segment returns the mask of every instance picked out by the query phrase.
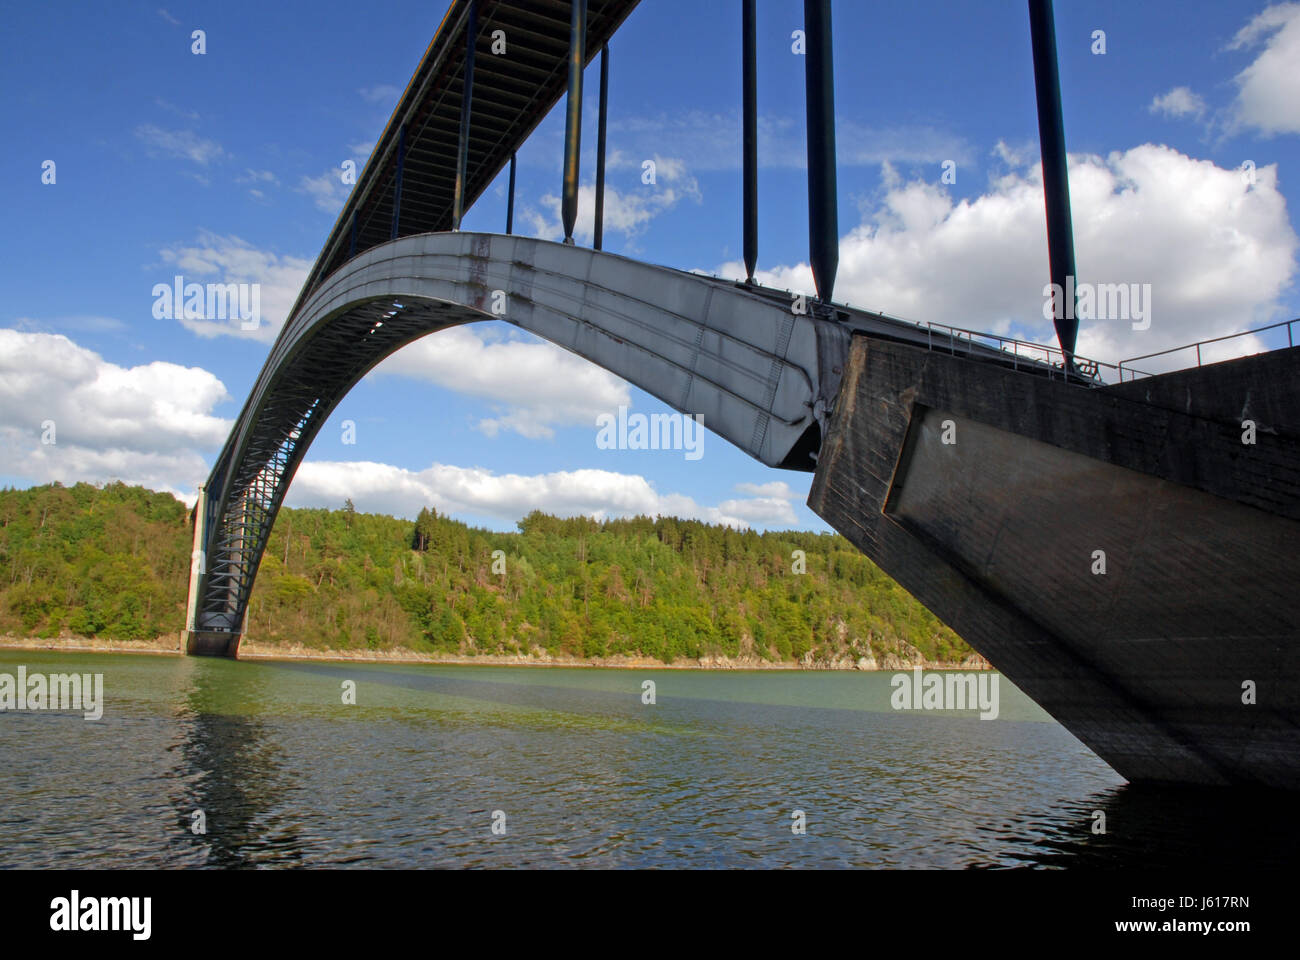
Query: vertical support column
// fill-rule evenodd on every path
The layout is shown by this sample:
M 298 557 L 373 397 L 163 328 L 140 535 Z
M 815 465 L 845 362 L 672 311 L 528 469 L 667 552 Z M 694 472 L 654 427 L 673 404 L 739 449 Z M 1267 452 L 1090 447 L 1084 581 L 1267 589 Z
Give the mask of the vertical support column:
M 390 239 L 397 239 L 399 234 L 403 172 L 406 141 L 406 127 L 404 123 L 399 131 L 399 136 L 395 182 L 393 218 Z
M 516 154 L 512 152 L 510 163 L 507 212 L 506 229 L 506 233 L 510 235 L 513 231 L 513 222 L 516 176 Z
M 756 21 L 755 0 L 743 0 L 743 234 L 743 251 L 748 283 L 753 284 L 757 258 L 757 113 L 756 80 Z
M 191 565 L 187 602 L 186 623 L 186 643 L 188 647 L 190 637 L 197 628 L 197 611 L 202 580 L 206 568 L 205 537 L 207 514 L 206 484 L 199 484 L 197 491 L 197 498 L 193 516 L 193 525 Z
M 596 176 L 594 226 L 594 249 L 601 250 L 603 245 L 603 216 L 605 181 L 606 131 L 608 86 L 608 48 L 607 43 L 601 50 L 598 119 L 597 165 Z
M 452 211 L 452 229 L 459 232 L 464 210 L 464 199 L 466 184 L 469 141 L 472 107 L 473 81 L 477 35 L 477 0 L 470 0 L 467 17 L 466 40 L 457 168 Z
M 831 300 L 838 264 L 837 185 L 831 13 L 830 0 L 804 0 L 806 44 L 806 104 L 809 206 L 810 261 L 819 297 L 824 303 Z
M 357 212 L 354 208 L 352 219 L 350 232 L 349 259 L 355 256 L 356 252 L 357 230 Z
M 585 58 L 586 0 L 571 0 L 571 26 L 563 177 L 562 216 L 565 234 L 564 244 L 574 245 L 573 232 L 576 223 L 578 200 L 579 154 L 580 150 L 583 72 Z
M 1051 281 L 1061 293 L 1060 299 L 1054 298 L 1055 327 L 1067 370 L 1072 366 L 1078 327 L 1074 298 L 1076 279 L 1067 163 L 1060 91 L 1052 0 L 1029 0 L 1029 7 L 1046 214 Z

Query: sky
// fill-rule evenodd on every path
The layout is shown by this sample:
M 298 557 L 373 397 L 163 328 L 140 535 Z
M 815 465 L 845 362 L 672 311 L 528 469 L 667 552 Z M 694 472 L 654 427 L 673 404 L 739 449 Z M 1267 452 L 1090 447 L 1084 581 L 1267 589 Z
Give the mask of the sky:
M 446 10 L 445 1 L 118 3 L 48 2 L 10 8 L 0 46 L 3 218 L 0 246 L 0 486 L 121 481 L 169 491 L 192 504 L 348 194 L 339 172 L 347 159 L 362 167 Z M 1055 6 L 1079 281 L 1134 284 L 1150 292 L 1149 325 L 1122 318 L 1081 320 L 1078 353 L 1109 363 L 1298 317 L 1296 184 L 1300 167 L 1300 2 L 1072 2 Z M 1043 309 L 1048 267 L 1028 19 L 1023 1 L 833 3 L 841 250 L 834 299 L 916 321 L 933 321 L 1046 343 L 1054 336 Z M 657 400 L 596 366 L 497 320 L 432 334 L 385 360 L 346 396 L 307 453 L 285 503 L 415 516 L 423 505 L 501 531 L 531 510 L 602 517 L 661 513 L 764 529 L 829 529 L 805 506 L 811 475 L 768 469 L 709 433 L 697 459 L 680 450 L 606 450 L 596 444 L 600 414 L 671 412 Z M 740 0 L 643 0 L 612 40 L 605 250 L 673 267 L 741 277 Z M 759 281 L 809 294 L 803 58 L 794 48 L 803 13 L 799 0 L 758 3 Z M 516 231 L 558 240 L 564 99 L 519 150 Z M 260 328 L 155 316 L 154 284 L 186 281 L 260 284 Z M 578 242 L 591 243 L 597 62 L 587 73 Z M 505 171 L 466 215 L 464 230 L 505 231 Z M 1209 347 L 1206 359 L 1240 355 L 1285 342 L 1278 330 Z M 646 159 L 656 161 L 656 183 L 641 182 Z M 204 31 L 205 52 L 193 53 L 193 30 Z M 1187 351 L 1157 362 L 1187 366 Z

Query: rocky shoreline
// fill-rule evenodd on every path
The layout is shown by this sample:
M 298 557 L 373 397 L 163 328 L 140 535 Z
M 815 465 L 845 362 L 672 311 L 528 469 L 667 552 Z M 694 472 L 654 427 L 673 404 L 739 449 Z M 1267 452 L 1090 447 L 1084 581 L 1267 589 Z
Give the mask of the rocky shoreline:
M 430 654 L 399 648 L 388 650 L 346 650 L 310 648 L 299 644 L 267 644 L 247 639 L 240 644 L 239 659 L 263 660 L 454 664 L 469 665 L 724 670 L 770 670 L 811 671 L 824 670 L 896 671 L 919 667 L 929 670 L 989 670 L 992 666 L 976 653 L 959 663 L 930 662 L 917 653 L 909 658 L 891 653 L 878 660 L 873 657 L 840 657 L 817 661 L 809 654 L 799 662 L 774 662 L 755 657 L 706 656 L 695 660 L 682 660 L 666 663 L 653 658 L 620 656 L 597 658 L 555 657 L 535 647 L 531 656 L 494 654 L 467 656 Z M 0 649 L 60 652 L 127 653 L 180 656 L 185 652 L 181 636 L 159 636 L 153 640 L 109 640 L 80 637 L 39 638 L 0 636 Z

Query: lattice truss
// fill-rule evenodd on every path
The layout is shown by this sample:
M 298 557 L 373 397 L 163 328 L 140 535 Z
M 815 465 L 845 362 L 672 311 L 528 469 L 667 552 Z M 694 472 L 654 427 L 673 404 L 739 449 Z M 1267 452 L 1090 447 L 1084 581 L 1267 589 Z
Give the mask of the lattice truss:
M 236 432 L 249 422 L 254 425 L 242 449 L 229 453 L 236 459 L 233 471 L 223 469 L 228 461 L 219 465 L 210 484 L 204 571 L 200 588 L 196 630 L 241 633 L 251 589 L 276 516 L 293 475 L 316 434 L 340 400 L 363 375 L 385 357 L 418 337 L 471 318 L 455 305 L 426 301 L 398 302 L 386 299 L 357 305 L 339 317 L 325 320 L 280 370 L 258 409 L 246 409 Z

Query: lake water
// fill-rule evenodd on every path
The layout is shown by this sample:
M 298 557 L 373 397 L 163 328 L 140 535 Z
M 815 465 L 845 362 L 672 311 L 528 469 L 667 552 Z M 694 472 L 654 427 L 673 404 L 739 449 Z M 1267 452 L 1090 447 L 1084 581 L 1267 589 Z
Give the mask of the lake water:
M 559 668 L 240 662 L 193 658 L 0 651 L 0 672 L 103 673 L 105 704 L 102 720 L 55 712 L 0 712 L 0 867 L 344 867 L 990 867 L 1014 865 L 1140 867 L 1288 864 L 1297 853 L 1297 833 L 1283 807 L 1267 811 L 1223 791 L 1135 790 L 1002 678 L 998 718 L 892 710 L 890 673 L 563 669 Z M 655 680 L 655 704 L 642 703 L 642 682 Z M 356 705 L 343 704 L 344 681 L 355 683 Z M 1092 833 L 1097 810 L 1106 814 L 1106 834 Z M 203 811 L 207 833 L 194 833 L 194 811 Z M 794 833 L 795 811 L 802 811 L 807 832 Z

